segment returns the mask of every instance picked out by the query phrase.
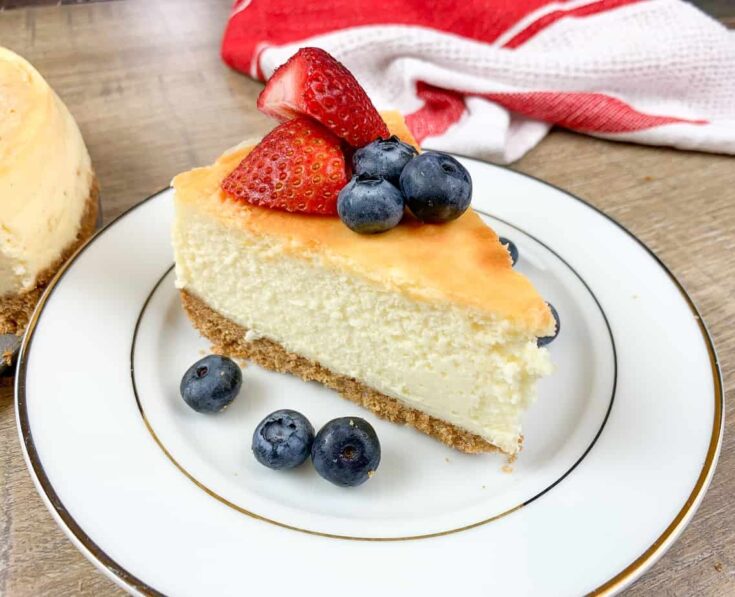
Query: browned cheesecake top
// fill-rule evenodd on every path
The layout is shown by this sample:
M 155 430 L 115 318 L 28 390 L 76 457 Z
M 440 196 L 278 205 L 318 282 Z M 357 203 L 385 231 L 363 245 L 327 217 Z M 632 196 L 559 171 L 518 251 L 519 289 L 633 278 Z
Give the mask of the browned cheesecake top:
M 254 234 L 277 237 L 289 253 L 312 257 L 316 254 L 332 265 L 418 299 L 453 303 L 511 320 L 539 337 L 553 332 L 553 319 L 544 301 L 528 279 L 513 269 L 507 249 L 499 242 L 497 234 L 471 209 L 452 222 L 440 225 L 428 225 L 406 216 L 396 228 L 377 235 L 355 234 L 336 217 L 304 215 L 257 207 L 231 199 L 220 188 L 221 181 L 251 150 L 253 146 L 242 146 L 222 155 L 213 165 L 188 171 L 175 177 L 173 183 L 178 201 L 195 203 L 229 230 L 245 229 Z M 406 134 L 401 119 L 386 117 L 392 131 L 405 138 Z

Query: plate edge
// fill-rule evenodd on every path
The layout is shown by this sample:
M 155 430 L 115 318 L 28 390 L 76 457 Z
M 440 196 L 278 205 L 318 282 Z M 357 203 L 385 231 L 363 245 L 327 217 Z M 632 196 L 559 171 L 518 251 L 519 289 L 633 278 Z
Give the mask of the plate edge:
M 696 512 L 708 488 L 714 473 L 719 455 L 724 431 L 724 384 L 717 354 L 712 337 L 695 303 L 682 284 L 669 268 L 645 243 L 618 221 L 588 201 L 554 184 L 527 173 L 460 154 L 454 154 L 465 159 L 489 165 L 502 170 L 507 170 L 531 179 L 571 197 L 609 221 L 633 240 L 662 268 L 679 292 L 695 318 L 707 349 L 713 378 L 715 405 L 713 421 L 713 429 L 703 467 L 692 491 L 677 515 L 656 541 L 634 561 L 612 578 L 588 594 L 595 597 L 616 594 L 636 581 L 658 561 L 683 531 Z
M 35 487 L 43 502 L 55 521 L 77 549 L 97 568 L 119 586 L 132 594 L 156 597 L 165 597 L 165 594 L 158 591 L 125 569 L 103 551 L 79 525 L 66 509 L 59 498 L 45 473 L 33 443 L 25 400 L 27 362 L 25 356 L 31 346 L 33 334 L 46 302 L 52 291 L 78 257 L 102 234 L 120 220 L 151 200 L 168 191 L 171 187 L 166 187 L 147 197 L 121 213 L 106 225 L 99 229 L 73 253 L 52 278 L 39 300 L 26 329 L 17 358 L 15 382 L 15 410 L 16 422 L 24 459 Z
M 678 290 L 696 319 L 709 357 L 713 377 L 715 404 L 712 434 L 703 466 L 692 491 L 677 515 L 655 542 L 637 558 L 619 573 L 589 593 L 596 597 L 616 594 L 642 576 L 665 552 L 682 531 L 695 513 L 708 487 L 715 470 L 723 435 L 724 409 L 723 380 L 716 351 L 711 335 L 696 306 L 684 287 L 664 262 L 642 241 L 618 221 L 584 199 L 564 189 L 532 175 L 461 154 L 452 154 L 464 159 L 511 172 L 523 177 L 529 178 L 558 191 L 596 212 L 617 227 L 639 245 L 663 270 Z M 56 495 L 43 469 L 33 444 L 25 407 L 25 385 L 26 365 L 25 356 L 31 344 L 33 333 L 48 296 L 67 270 L 97 237 L 137 208 L 170 189 L 166 187 L 139 202 L 120 214 L 96 233 L 72 255 L 51 281 L 40 300 L 29 324 L 18 357 L 15 387 L 16 417 L 20 441 L 32 477 L 38 478 L 37 489 L 43 488 L 42 499 L 54 517 L 59 517 L 64 523 L 63 530 L 87 549 L 84 555 L 108 574 L 113 574 L 128 588 L 148 595 L 163 595 L 121 567 L 96 545 L 86 533 L 75 522 Z

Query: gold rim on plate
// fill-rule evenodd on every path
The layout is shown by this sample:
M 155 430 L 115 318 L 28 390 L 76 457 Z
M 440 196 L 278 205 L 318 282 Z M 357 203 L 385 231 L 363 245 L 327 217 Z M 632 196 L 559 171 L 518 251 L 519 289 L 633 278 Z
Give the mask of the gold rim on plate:
M 603 432 L 612 410 L 616 395 L 618 370 L 616 345 L 610 324 L 602 305 L 593 291 L 582 277 L 567 261 L 542 241 L 523 229 L 483 210 L 475 209 L 477 213 L 510 227 L 523 234 L 543 247 L 558 259 L 582 284 L 599 310 L 609 336 L 612 355 L 612 365 L 613 375 L 609 402 L 599 427 L 591 441 L 569 468 L 556 479 L 530 497 L 511 507 L 494 515 L 462 526 L 429 533 L 390 537 L 378 536 L 360 536 L 329 533 L 300 527 L 269 518 L 241 506 L 222 496 L 199 480 L 177 460 L 159 437 L 145 412 L 138 391 L 135 370 L 135 351 L 140 324 L 151 300 L 160 286 L 174 268 L 173 264 L 169 267 L 154 285 L 143 303 L 133 331 L 130 355 L 130 364 L 131 380 L 135 401 L 146 427 L 152 438 L 172 464 L 193 483 L 211 497 L 237 512 L 258 520 L 291 530 L 332 539 L 372 542 L 385 542 L 408 541 L 440 537 L 465 531 L 494 522 L 536 501 L 562 482 L 577 468 L 590 452 Z
M 97 237 L 142 205 L 166 192 L 168 187 L 152 195 L 128 209 L 90 237 L 58 271 L 41 298 L 29 324 L 19 353 L 15 389 L 16 414 L 21 443 L 28 466 L 38 490 L 49 509 L 82 549 L 83 553 L 120 583 L 145 595 L 160 596 L 164 595 L 129 572 L 110 557 L 86 534 L 61 502 L 44 470 L 34 444 L 27 411 L 26 390 L 27 356 L 43 308 L 59 282 L 70 267 Z M 678 290 L 697 321 L 709 357 L 714 387 L 714 413 L 712 431 L 706 456 L 701 471 L 689 496 L 676 516 L 654 543 L 629 565 L 589 594 L 597 596 L 613 594 L 636 579 L 661 556 L 663 552 L 684 528 L 701 500 L 713 474 L 722 437 L 723 419 L 723 390 L 722 377 L 712 339 L 694 303 L 678 280 L 663 262 L 641 241 L 621 224 L 588 202 L 556 186 L 527 174 L 515 172 L 520 175 L 534 180 L 559 191 L 593 210 L 616 226 L 641 246 L 658 264 L 665 272 Z M 497 166 L 466 156 L 460 156 L 485 165 Z

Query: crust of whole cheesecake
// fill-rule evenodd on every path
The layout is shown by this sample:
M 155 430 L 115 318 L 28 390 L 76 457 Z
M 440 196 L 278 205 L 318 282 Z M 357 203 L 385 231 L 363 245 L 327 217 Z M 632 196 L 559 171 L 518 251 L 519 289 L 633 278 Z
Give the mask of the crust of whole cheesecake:
M 181 300 L 185 311 L 196 328 L 213 343 L 214 352 L 228 356 L 250 360 L 269 370 L 291 373 L 307 381 L 316 381 L 338 392 L 345 398 L 369 410 L 381 418 L 394 423 L 408 425 L 432 437 L 453 448 L 465 453 L 504 452 L 499 448 L 477 435 L 415 409 L 405 406 L 395 399 L 381 393 L 353 378 L 336 374 L 316 362 L 288 351 L 279 344 L 266 338 L 261 338 L 250 341 L 245 340 L 246 329 L 213 310 L 202 299 L 184 290 L 180 290 Z M 510 461 L 516 456 L 508 453 Z
M 48 284 L 60 268 L 74 253 L 95 231 L 98 212 L 99 196 L 99 187 L 97 179 L 93 177 L 90 193 L 86 201 L 78 232 L 73 241 L 69 243 L 57 260 L 39 274 L 36 281 L 36 286 L 30 290 L 20 293 L 0 297 L 0 334 L 11 334 L 22 335 L 37 303 Z

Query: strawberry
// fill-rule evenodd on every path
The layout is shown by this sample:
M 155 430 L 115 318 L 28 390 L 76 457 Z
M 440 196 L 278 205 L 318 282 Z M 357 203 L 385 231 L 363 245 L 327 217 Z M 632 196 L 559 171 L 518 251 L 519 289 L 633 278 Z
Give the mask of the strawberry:
M 254 205 L 294 212 L 327 215 L 337 215 L 336 205 L 338 193 L 347 183 L 345 159 L 338 138 L 318 123 L 308 118 L 299 117 L 279 125 L 268 134 L 261 141 L 223 181 L 220 187 L 229 195 Z
M 258 109 L 270 116 L 282 121 L 301 115 L 307 115 L 319 121 L 336 135 L 355 147 L 361 147 L 381 137 L 388 138 L 389 134 L 387 127 L 364 90 L 347 68 L 322 49 L 308 47 L 301 49 L 275 71 L 257 100 Z

